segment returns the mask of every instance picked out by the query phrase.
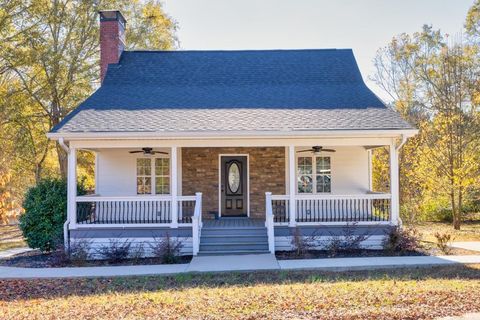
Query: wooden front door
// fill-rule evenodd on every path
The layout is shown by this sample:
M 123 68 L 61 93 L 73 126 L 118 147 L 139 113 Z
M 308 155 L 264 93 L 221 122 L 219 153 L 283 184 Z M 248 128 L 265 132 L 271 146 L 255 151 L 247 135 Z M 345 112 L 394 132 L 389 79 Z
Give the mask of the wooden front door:
M 247 216 L 248 202 L 248 188 L 247 183 L 248 165 L 246 156 L 222 156 L 220 166 L 221 164 L 221 216 Z

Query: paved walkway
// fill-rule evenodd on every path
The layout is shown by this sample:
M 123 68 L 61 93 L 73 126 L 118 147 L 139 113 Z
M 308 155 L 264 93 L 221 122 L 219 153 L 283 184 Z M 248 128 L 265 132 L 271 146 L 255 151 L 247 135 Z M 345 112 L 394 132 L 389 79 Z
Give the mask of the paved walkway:
M 57 268 L 27 268 L 5 267 L 0 267 L 0 279 L 20 279 L 43 278 L 67 278 L 90 277 L 106 277 L 129 276 L 162 275 L 167 275 L 185 273 L 189 264 L 173 264 L 171 265 L 156 265 L 134 266 L 113 266 L 91 267 L 79 267 Z
M 25 252 L 32 251 L 33 249 L 26 247 L 22 247 L 20 248 L 14 248 L 1 251 L 0 252 L 0 259 L 4 258 L 8 258 L 18 254 L 24 253 Z
M 271 254 L 260 254 L 256 255 L 239 255 L 217 256 L 194 256 L 186 272 L 214 272 L 237 271 L 249 271 L 272 270 L 278 270 L 280 267 L 275 256 Z
M 480 241 L 472 241 L 468 242 L 453 242 L 450 246 L 455 248 L 466 249 L 464 250 L 480 251 Z
M 279 260 L 280 269 L 285 270 L 308 269 L 312 269 L 328 271 L 367 270 L 372 269 L 395 268 L 420 267 L 442 265 L 467 264 L 476 264 L 480 263 L 480 255 L 467 255 L 465 256 L 414 256 L 392 257 L 376 257 L 354 258 L 315 259 L 283 260 Z
M 191 272 L 214 272 L 268 270 L 306 270 L 310 269 L 328 271 L 365 270 L 390 268 L 423 267 L 441 265 L 470 264 L 480 264 L 480 255 L 456 256 L 442 256 L 432 257 L 428 256 L 410 257 L 386 257 L 352 258 L 315 259 L 281 260 L 277 261 L 274 255 L 268 254 L 261 255 L 213 256 L 203 256 L 193 257 L 191 264 L 132 266 L 90 267 L 60 268 L 30 268 L 0 267 L 0 279 L 25 278 L 57 278 L 90 277 L 132 276 L 153 275 L 167 275 Z

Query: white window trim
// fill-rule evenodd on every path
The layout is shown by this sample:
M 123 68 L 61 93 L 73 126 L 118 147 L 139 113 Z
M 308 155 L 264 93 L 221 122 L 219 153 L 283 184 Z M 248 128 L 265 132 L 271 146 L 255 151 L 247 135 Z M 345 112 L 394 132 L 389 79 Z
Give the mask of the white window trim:
M 149 194 L 139 194 L 137 193 L 138 196 L 146 196 L 157 195 L 156 192 L 156 181 L 157 175 L 155 171 L 155 159 L 163 158 L 164 160 L 165 158 L 169 159 L 169 193 L 167 194 L 157 194 L 167 196 L 171 195 L 172 181 L 172 163 L 170 155 L 162 155 L 148 156 L 142 155 L 144 156 L 139 156 L 135 157 L 135 182 L 136 190 L 138 190 L 137 179 L 139 177 L 137 173 L 137 160 L 140 159 L 151 159 L 150 163 L 151 167 L 151 175 L 150 175 L 152 187 L 151 185 L 151 193 Z
M 296 155 L 295 160 L 295 186 L 296 194 L 300 195 L 305 194 L 332 194 L 333 184 L 333 157 L 330 155 L 316 155 L 308 154 L 304 153 L 304 154 L 301 153 Z M 299 192 L 298 187 L 298 176 L 299 178 L 298 165 L 299 161 L 297 160 L 301 157 L 308 157 L 312 158 L 312 172 L 311 176 L 313 177 L 312 184 L 312 192 Z M 317 188 L 316 177 L 317 177 L 316 160 L 317 157 L 323 157 L 330 158 L 330 192 L 317 192 Z

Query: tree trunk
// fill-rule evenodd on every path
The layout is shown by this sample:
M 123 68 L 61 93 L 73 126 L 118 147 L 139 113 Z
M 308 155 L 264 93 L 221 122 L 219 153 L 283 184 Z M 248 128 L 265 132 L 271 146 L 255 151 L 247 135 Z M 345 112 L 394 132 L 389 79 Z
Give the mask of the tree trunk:
M 459 218 L 458 207 L 455 200 L 455 193 L 453 190 L 450 194 L 451 203 L 452 209 L 452 214 L 453 226 L 455 230 L 460 230 L 460 222 Z
M 456 225 L 455 223 L 454 228 L 456 230 L 460 230 L 461 228 L 462 219 L 463 211 L 463 192 L 462 188 L 460 188 L 458 196 L 457 215 Z
M 62 179 L 67 179 L 68 168 L 68 156 L 67 154 L 59 144 L 57 141 L 56 147 L 59 165 L 60 172 Z
M 35 181 L 37 185 L 40 181 L 42 177 L 43 166 L 42 163 L 37 163 L 35 166 Z

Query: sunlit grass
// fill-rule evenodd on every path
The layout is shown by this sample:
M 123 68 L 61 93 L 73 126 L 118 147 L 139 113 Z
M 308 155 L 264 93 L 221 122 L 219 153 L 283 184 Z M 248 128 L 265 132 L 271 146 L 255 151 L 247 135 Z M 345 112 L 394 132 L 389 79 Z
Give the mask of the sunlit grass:
M 426 222 L 420 223 L 416 226 L 422 235 L 423 240 L 433 242 L 435 242 L 435 238 L 434 234 L 437 232 L 444 233 L 451 233 L 454 237 L 454 241 L 480 241 L 480 221 L 473 222 L 469 222 L 461 224 L 461 230 L 454 230 L 454 229 L 451 223 L 435 222 Z
M 164 277 L 143 277 L 99 279 L 0 281 L 0 319 L 54 319 L 59 316 L 71 319 L 136 319 L 140 318 L 163 319 L 283 319 L 293 318 L 380 319 L 428 318 L 480 311 L 480 265 L 470 267 L 452 266 L 435 268 L 353 272 L 346 273 L 306 272 L 269 272 L 247 273 L 195 274 Z

